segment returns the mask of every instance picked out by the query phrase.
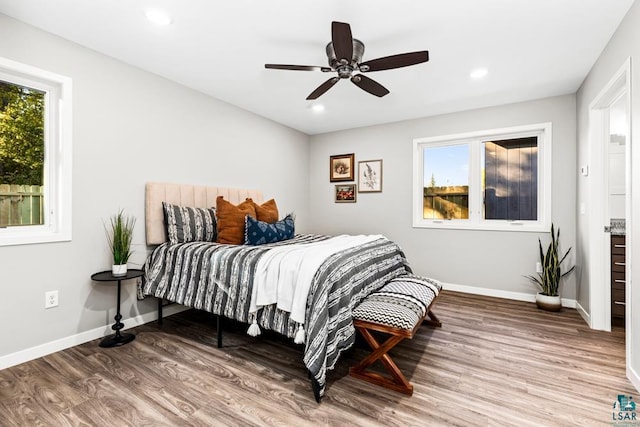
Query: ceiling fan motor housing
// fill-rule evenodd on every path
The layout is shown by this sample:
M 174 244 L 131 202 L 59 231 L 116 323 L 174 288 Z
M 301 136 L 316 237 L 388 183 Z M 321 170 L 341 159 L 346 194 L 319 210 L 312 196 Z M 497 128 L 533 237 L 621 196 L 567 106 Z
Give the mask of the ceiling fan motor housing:
M 329 42 L 326 47 L 326 53 L 328 57 L 328 62 L 331 68 L 337 71 L 340 78 L 350 78 L 354 70 L 358 69 L 358 65 L 361 61 L 364 53 L 364 43 L 357 39 L 353 38 L 353 54 L 350 62 L 346 62 L 341 59 L 336 58 L 334 47 L 332 42 Z M 368 70 L 363 69 L 364 67 L 359 70 L 366 72 Z

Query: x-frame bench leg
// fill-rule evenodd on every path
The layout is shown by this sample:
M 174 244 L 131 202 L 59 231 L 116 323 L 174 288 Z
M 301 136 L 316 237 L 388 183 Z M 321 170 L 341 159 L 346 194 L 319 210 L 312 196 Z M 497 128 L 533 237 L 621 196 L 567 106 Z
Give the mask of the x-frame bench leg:
M 361 327 L 356 327 L 360 332 L 373 351 L 355 366 L 350 369 L 350 375 L 352 376 L 405 394 L 412 395 L 413 391 L 413 387 L 405 377 L 395 363 L 387 353 L 390 350 L 406 338 L 404 336 L 394 335 L 390 335 L 381 346 L 368 329 Z M 392 375 L 392 379 L 373 372 L 368 372 L 365 370 L 377 360 L 381 361 L 387 370 Z
M 426 317 L 423 321 L 423 323 L 426 323 L 431 326 L 436 327 L 442 327 L 442 323 L 441 322 L 435 314 L 429 309 Z

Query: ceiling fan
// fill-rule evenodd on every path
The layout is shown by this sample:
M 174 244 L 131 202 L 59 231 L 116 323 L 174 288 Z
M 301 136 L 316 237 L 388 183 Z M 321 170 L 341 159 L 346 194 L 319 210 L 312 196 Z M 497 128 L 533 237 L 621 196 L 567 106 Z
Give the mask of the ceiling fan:
M 362 74 L 353 74 L 358 71 L 362 73 L 400 68 L 425 62 L 429 60 L 428 51 L 421 51 L 399 54 L 375 59 L 365 62 L 361 62 L 364 51 L 364 43 L 352 37 L 351 29 L 349 23 L 333 22 L 332 23 L 332 41 L 326 45 L 326 53 L 328 57 L 329 67 L 298 65 L 272 64 L 265 64 L 265 68 L 270 69 L 305 71 L 337 72 L 338 75 L 330 78 L 313 91 L 306 99 L 311 100 L 317 99 L 332 87 L 341 79 L 349 78 L 357 86 L 369 93 L 379 97 L 386 96 L 390 92 L 382 85 Z

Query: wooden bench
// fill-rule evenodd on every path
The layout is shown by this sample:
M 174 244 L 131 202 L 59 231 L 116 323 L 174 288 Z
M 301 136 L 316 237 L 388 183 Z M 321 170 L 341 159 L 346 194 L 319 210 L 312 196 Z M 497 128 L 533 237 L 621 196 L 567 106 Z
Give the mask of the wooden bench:
M 416 332 L 423 322 L 436 327 L 440 327 L 441 323 L 431 310 L 433 304 L 442 288 L 441 283 L 435 280 L 411 274 L 393 279 L 377 291 L 366 297 L 353 311 L 354 326 L 364 338 L 373 351 L 355 366 L 350 368 L 350 375 L 377 385 L 410 395 L 413 393 L 413 387 L 408 381 L 394 362 L 388 353 L 393 348 L 405 339 L 412 339 Z M 367 370 L 377 359 L 382 362 L 391 377 L 384 376 Z M 373 335 L 373 331 L 381 332 L 390 335 L 381 345 Z

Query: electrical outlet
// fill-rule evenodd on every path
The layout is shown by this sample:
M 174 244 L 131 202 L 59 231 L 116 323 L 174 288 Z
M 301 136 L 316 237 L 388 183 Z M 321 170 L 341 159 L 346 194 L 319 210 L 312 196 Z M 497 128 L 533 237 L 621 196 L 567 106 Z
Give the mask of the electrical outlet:
M 59 302 L 58 295 L 58 291 L 56 290 L 54 291 L 49 291 L 45 293 L 45 309 L 56 307 L 58 306 Z
M 536 272 L 538 273 L 542 273 L 543 271 L 541 262 L 536 262 Z

